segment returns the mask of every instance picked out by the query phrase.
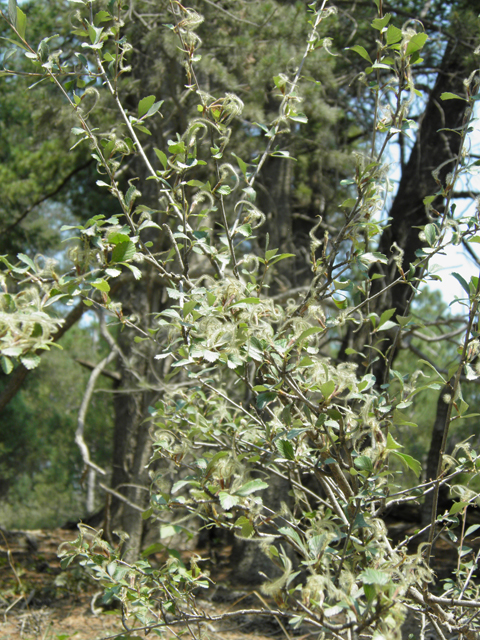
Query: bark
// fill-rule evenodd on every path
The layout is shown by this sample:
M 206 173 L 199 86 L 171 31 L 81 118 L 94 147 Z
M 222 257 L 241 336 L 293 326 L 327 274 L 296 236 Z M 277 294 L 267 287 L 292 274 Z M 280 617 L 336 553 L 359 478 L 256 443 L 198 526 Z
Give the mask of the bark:
M 144 421 L 148 415 L 148 406 L 155 401 L 155 396 L 148 388 L 152 358 L 150 342 L 134 343 L 132 331 L 126 329 L 121 331 L 117 341 L 123 355 L 120 361 L 119 371 L 121 378 L 114 401 L 114 409 L 115 415 L 114 426 L 111 485 L 114 490 L 125 496 L 131 504 L 146 510 L 148 503 L 148 493 L 149 481 L 147 465 L 151 451 L 151 443 L 149 435 L 149 423 Z M 127 561 L 134 561 L 139 555 L 144 527 L 141 510 L 113 497 L 110 506 L 112 526 L 125 532 L 129 536 L 124 550 Z M 148 284 L 148 274 L 145 274 L 144 280 L 139 282 L 133 280 L 126 282 L 121 295 L 124 315 L 140 318 L 144 328 L 155 309 L 156 296 L 150 295 Z
M 452 393 L 452 385 L 453 379 L 442 388 L 437 404 L 436 416 L 431 435 L 431 441 L 425 471 L 425 481 L 431 481 L 436 479 L 437 473 L 439 456 L 442 455 L 441 448 L 443 440 L 443 435 L 446 428 L 446 423 L 448 408 L 448 403 L 445 402 L 444 397 Z M 422 528 L 431 522 L 434 491 L 430 491 L 425 497 L 421 510 L 421 518 Z M 437 510 L 443 510 L 445 503 L 448 499 L 448 488 L 444 484 L 440 488 Z

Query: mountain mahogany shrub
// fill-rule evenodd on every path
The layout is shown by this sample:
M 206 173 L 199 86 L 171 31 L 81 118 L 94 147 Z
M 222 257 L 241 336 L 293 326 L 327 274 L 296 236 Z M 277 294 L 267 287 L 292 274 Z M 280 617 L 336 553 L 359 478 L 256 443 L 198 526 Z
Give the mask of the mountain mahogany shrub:
M 309 6 L 310 35 L 294 76 L 278 75 L 273 79 L 281 102 L 277 119 L 260 127 L 265 134 L 264 152 L 242 160 L 231 147 L 231 123 L 242 114 L 243 103 L 236 95 L 212 96 L 198 84 L 196 71 L 201 43 L 196 31 L 203 17 L 195 10 L 170 1 L 172 39 L 176 37 L 186 74 L 187 88 L 198 100 L 197 114 L 183 133 L 151 153 L 137 136 L 149 133 L 148 120 L 161 115 L 162 103 L 153 96 L 142 97 L 135 114 L 127 112 L 117 88 L 120 76 L 128 72 L 129 45 L 121 33 L 129 13 L 115 0 L 98 7 L 91 1 L 75 0 L 74 31 L 79 47 L 74 66 L 52 47 L 52 37 L 45 37 L 36 50 L 28 43 L 26 14 L 12 0 L 3 16 L 16 35 L 10 42 L 24 53 L 38 77 L 50 79 L 70 104 L 79 124 L 71 130 L 78 143 L 88 143 L 101 175 L 98 184 L 117 198 L 120 212 L 107 220 L 100 215 L 77 227 L 69 254 L 74 269 L 66 274 L 38 275 L 22 255 L 27 269 L 4 261 L 6 278 L 20 276 L 51 302 L 80 295 L 87 305 L 101 305 L 126 326 L 136 328 L 136 341 L 149 340 L 157 344 L 163 397 L 151 410 L 154 461 L 162 460 L 178 478 L 171 487 L 158 462 L 152 468 L 151 505 L 144 516 L 172 522 L 160 528 L 164 539 L 202 523 L 225 529 L 259 547 L 281 571 L 279 579 L 266 579 L 261 590 L 277 602 L 261 614 L 273 612 L 295 628 L 304 624 L 335 637 L 399 638 L 407 606 L 430 621 L 438 631 L 474 637 L 477 621 L 469 612 L 480 604 L 474 579 L 479 556 L 468 545 L 478 525 L 465 528 L 466 511 L 479 497 L 468 485 L 478 475 L 479 457 L 467 442 L 459 445 L 452 456 L 444 456 L 450 422 L 469 415 L 460 387 L 461 376 L 478 378 L 474 363 L 477 353 L 479 280 L 458 278 L 464 287 L 467 319 L 456 365 L 444 376 L 425 360 L 429 375 L 406 375 L 390 366 L 402 333 L 422 326 L 413 315 L 399 316 L 390 308 L 379 315 L 369 310 L 378 293 L 370 295 L 375 263 L 387 263 L 390 257 L 374 250 L 385 223 L 379 220 L 389 188 L 387 149 L 399 131 L 408 136 L 415 124 L 407 116 L 416 94 L 412 72 L 427 38 L 419 22 L 397 28 L 381 9 L 372 26 L 378 36 L 375 63 L 360 43 L 350 48 L 368 62 L 363 78 L 374 97 L 375 123 L 371 148 L 358 156 L 355 175 L 347 181 L 351 196 L 339 206 L 345 217 L 334 234 L 317 235 L 320 223 L 310 231 L 311 279 L 304 297 L 271 295 L 268 284 L 279 262 L 293 258 L 258 235 L 266 215 L 255 205 L 255 183 L 268 156 L 289 157 L 276 146 L 278 139 L 305 122 L 299 90 L 303 63 L 320 45 L 328 49 L 331 41 L 320 36 L 320 26 L 335 10 L 326 3 Z M 169 559 L 158 569 L 145 560 L 130 564 L 99 534 L 81 525 L 78 540 L 60 549 L 65 567 L 76 557 L 105 588 L 107 597 L 121 600 L 125 618 L 161 635 L 166 628 L 185 623 L 193 637 L 204 637 L 202 622 L 211 618 L 199 608 L 196 594 L 210 582 L 194 556 L 188 569 L 176 551 L 156 543 L 144 553 L 167 552 Z M 451 196 L 457 179 L 470 170 L 466 145 L 477 88 L 476 75 L 465 81 L 465 95 L 444 94 L 443 100 L 467 100 L 470 108 L 460 131 L 461 151 L 443 185 L 424 199 L 432 220 L 421 230 L 425 243 L 414 264 L 405 265 L 401 248 L 391 247 L 397 273 L 382 290 L 408 284 L 414 296 L 429 273 L 429 259 L 453 241 L 479 242 L 477 214 L 456 218 Z M 401 464 L 419 478 L 423 465 L 402 451 L 398 428 L 414 425 L 410 410 L 416 394 L 427 389 L 436 394 L 450 380 L 451 393 L 443 397 L 448 409 L 436 479 L 405 489 L 398 478 Z M 147 330 L 123 316 L 120 305 L 110 297 L 113 282 L 128 270 L 139 280 L 146 267 L 156 270 L 172 304 L 158 315 L 156 328 Z M 359 377 L 355 365 L 322 355 L 319 347 L 337 338 L 349 323 L 370 326 L 374 341 L 365 359 L 384 358 L 388 375 L 384 385 L 369 372 Z M 433 492 L 432 522 L 417 535 L 394 545 L 383 520 L 386 508 L 414 500 Z M 458 545 L 458 569 L 440 596 L 430 564 L 433 543 L 443 531 Z M 136 180 L 123 192 L 117 176 L 126 158 L 136 154 L 158 189 L 158 210 L 142 204 L 142 183 Z M 48 344 L 48 322 L 42 323 L 42 343 L 27 343 L 36 332 L 8 333 L 5 358 L 20 357 Z M 91 123 L 102 92 L 108 92 L 119 114 L 112 132 L 101 135 Z M 288 480 L 292 490 L 276 512 L 261 498 L 274 477 Z M 453 485 L 461 473 L 463 482 L 454 489 L 459 498 L 447 514 L 437 514 L 439 487 Z M 396 336 L 392 349 L 383 354 L 381 344 L 386 333 Z M 152 252 L 154 237 L 169 240 L 165 252 Z M 11 309 L 14 326 L 22 326 L 18 306 Z M 16 75 L 7 65 L 14 53 L 4 54 L 5 76 Z

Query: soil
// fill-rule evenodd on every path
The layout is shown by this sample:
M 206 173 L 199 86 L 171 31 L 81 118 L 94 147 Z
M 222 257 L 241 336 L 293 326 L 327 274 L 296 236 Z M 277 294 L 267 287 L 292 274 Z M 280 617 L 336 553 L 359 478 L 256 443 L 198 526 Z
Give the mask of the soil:
M 95 583 L 87 579 L 79 566 L 62 571 L 57 554 L 60 543 L 74 540 L 77 536 L 76 531 L 66 530 L 4 531 L 0 530 L 0 640 L 106 640 L 122 634 L 124 638 L 139 639 L 144 637 L 143 632 L 127 632 L 122 625 L 120 611 L 103 612 L 98 606 L 97 599 L 101 593 Z M 208 635 L 211 640 L 269 640 L 284 633 L 274 619 L 244 616 L 234 622 L 208 624 Z M 201 609 L 212 615 L 228 611 L 235 607 L 245 607 L 263 608 L 262 603 L 255 594 L 217 586 L 209 594 L 209 600 L 199 602 Z M 228 554 L 231 548 L 227 548 L 217 557 L 218 573 L 217 579 L 228 579 L 226 568 Z M 180 637 L 187 639 L 192 637 L 186 630 L 176 629 L 177 636 L 167 632 L 163 637 L 167 640 Z
M 124 640 L 144 638 L 143 632 L 127 632 L 124 628 L 118 611 L 102 611 L 95 602 L 100 594 L 97 584 L 87 579 L 80 567 L 71 567 L 65 571 L 61 569 L 57 554 L 59 544 L 76 539 L 76 531 L 62 529 L 6 532 L 0 529 L 0 639 L 5 640 L 105 640 L 123 634 Z M 235 640 L 285 638 L 305 640 L 319 636 L 311 629 L 301 629 L 295 632 L 289 627 L 282 629 L 282 624 L 272 617 L 245 615 L 223 623 L 211 622 L 205 630 L 210 640 Z M 229 553 L 232 547 L 226 547 L 217 555 L 215 567 L 211 571 L 217 585 L 209 591 L 207 599 L 198 603 L 210 616 L 235 609 L 264 608 L 263 596 L 255 590 L 236 590 L 231 585 L 233 581 L 229 569 Z M 447 539 L 440 539 L 435 549 L 435 561 L 442 574 L 450 573 L 455 568 L 456 554 Z M 168 633 L 162 637 L 166 640 L 181 637 L 187 640 L 193 637 L 188 631 L 175 628 L 176 635 Z M 406 640 L 413 631 L 416 638 L 416 623 L 408 620 L 402 633 Z M 427 634 L 428 640 L 436 640 L 436 634 Z

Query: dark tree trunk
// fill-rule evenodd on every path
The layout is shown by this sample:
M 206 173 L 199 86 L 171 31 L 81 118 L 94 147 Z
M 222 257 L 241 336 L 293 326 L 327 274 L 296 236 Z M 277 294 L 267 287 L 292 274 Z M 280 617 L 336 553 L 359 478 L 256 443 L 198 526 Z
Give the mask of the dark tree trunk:
M 449 396 L 452 392 L 452 388 L 451 384 L 452 380 L 442 387 L 437 404 L 436 416 L 431 435 L 431 442 L 425 470 L 425 481 L 431 481 L 437 478 L 438 463 L 440 456 L 444 454 L 441 450 L 444 432 L 446 427 L 446 423 L 448 410 L 448 402 L 445 402 L 445 396 Z M 430 523 L 432 514 L 433 500 L 434 492 L 431 491 L 425 495 L 423 504 L 421 508 L 421 522 L 423 527 Z M 444 484 L 440 489 L 437 510 L 442 510 L 448 498 L 448 489 Z
M 454 169 L 454 162 L 460 147 L 460 135 L 453 131 L 439 131 L 443 129 L 458 129 L 463 124 L 468 106 L 467 101 L 455 99 L 442 101 L 441 96 L 445 91 L 465 96 L 464 79 L 468 77 L 472 69 L 469 45 L 450 40 L 446 48 L 434 87 L 431 92 L 423 115 L 420 120 L 417 138 L 408 161 L 403 170 L 398 190 L 389 213 L 390 221 L 382 234 L 377 250 L 388 257 L 388 265 L 376 263 L 375 270 L 385 276 L 372 282 L 371 295 L 378 293 L 387 285 L 396 279 L 400 274 L 394 259 L 398 253 L 394 244 L 403 252 L 403 269 L 408 272 L 410 264 L 417 260 L 416 254 L 424 244 L 419 235 L 419 228 L 433 220 L 427 214 L 424 198 L 439 192 L 440 184 L 445 185 L 447 174 Z M 371 302 L 370 311 L 380 315 L 385 310 L 394 308 L 398 316 L 408 312 L 408 304 L 412 291 L 408 284 L 398 284 Z M 367 324 L 362 331 L 356 332 L 351 328 L 343 340 L 340 358 L 347 347 L 352 347 L 358 351 L 364 351 L 366 345 L 372 345 L 371 329 Z M 372 363 L 373 353 L 367 359 L 379 385 L 385 382 L 386 360 L 380 356 Z M 389 355 L 394 343 L 395 333 L 385 335 L 378 347 L 384 355 Z M 440 207 L 441 199 L 440 195 L 431 205 Z M 359 365 L 364 366 L 366 360 L 358 358 Z M 438 169 L 437 180 L 431 175 Z

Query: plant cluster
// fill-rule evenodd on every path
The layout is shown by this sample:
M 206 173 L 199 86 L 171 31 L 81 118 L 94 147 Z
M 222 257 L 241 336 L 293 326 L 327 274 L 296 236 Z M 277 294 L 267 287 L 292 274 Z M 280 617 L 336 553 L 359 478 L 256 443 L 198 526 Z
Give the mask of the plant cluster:
M 441 636 L 475 637 L 480 603 L 475 576 L 479 555 L 470 544 L 479 525 L 466 526 L 467 511 L 479 499 L 471 484 L 478 475 L 480 457 L 469 443 L 461 443 L 450 456 L 445 456 L 449 427 L 454 421 L 471 417 L 461 389 L 462 378 L 477 379 L 479 278 L 459 279 L 464 287 L 467 316 L 455 364 L 444 374 L 422 359 L 423 371 L 408 373 L 395 369 L 395 356 L 403 336 L 423 327 L 409 308 L 430 273 L 431 258 L 453 242 L 479 243 L 478 213 L 458 216 L 452 198 L 455 183 L 472 169 L 467 141 L 479 88 L 476 72 L 465 81 L 465 95 L 443 93 L 442 100 L 466 100 L 469 109 L 459 130 L 460 150 L 444 180 L 436 173 L 437 190 L 424 199 L 431 221 L 420 230 L 425 243 L 413 263 L 405 264 L 403 249 L 392 246 L 393 260 L 376 249 L 385 224 L 381 214 L 390 189 L 388 169 L 390 143 L 398 134 L 409 136 L 415 125 L 408 112 L 418 96 L 411 68 L 419 63 L 427 37 L 418 21 L 398 28 L 377 0 L 378 16 L 371 25 L 378 37 L 375 61 L 361 44 L 350 48 L 368 63 L 360 80 L 375 97 L 371 146 L 358 154 L 354 176 L 344 184 L 350 195 L 340 206 L 342 221 L 335 233 L 319 232 L 321 220 L 310 232 L 310 283 L 301 299 L 275 293 L 273 273 L 294 256 L 270 245 L 268 234 L 261 235 L 265 216 L 257 205 L 256 181 L 268 157 L 290 158 L 279 141 L 306 121 L 300 90 L 304 60 L 319 46 L 329 51 L 331 44 L 318 30 L 335 10 L 325 2 L 308 6 L 311 31 L 294 74 L 274 76 L 280 104 L 277 118 L 258 129 L 264 133 L 264 149 L 254 157 L 240 158 L 230 146 L 232 123 L 242 115 L 243 101 L 231 92 L 217 97 L 202 87 L 195 72 L 202 45 L 197 30 L 203 19 L 197 11 L 170 0 L 171 30 L 183 59 L 187 90 L 198 99 L 198 115 L 163 149 L 145 145 L 150 119 L 161 117 L 162 103 L 153 96 L 142 97 L 134 114 L 123 105 L 117 82 L 128 71 L 129 46 L 121 32 L 129 13 L 115 0 L 96 12 L 92 1 L 75 0 L 74 32 L 80 47 L 75 57 L 64 57 L 49 35 L 34 49 L 27 39 L 27 17 L 13 0 L 3 15 L 15 34 L 13 42 L 31 62 L 39 80 L 54 82 L 77 118 L 74 144 L 88 144 L 100 175 L 98 184 L 117 199 L 120 213 L 108 219 L 99 215 L 75 227 L 69 256 L 74 267 L 64 274 L 41 275 L 32 260 L 18 256 L 26 266 L 18 267 L 4 259 L 4 279 L 18 279 L 40 293 L 3 294 L 2 303 L 8 316 L 2 336 L 3 367 L 9 373 L 13 358 L 33 367 L 36 349 L 46 348 L 58 322 L 42 312 L 41 295 L 50 303 L 81 296 L 87 306 L 102 307 L 123 326 L 136 330 L 135 342 L 154 342 L 160 373 L 161 398 L 150 410 L 154 448 L 150 507 L 143 515 L 163 522 L 162 537 L 188 532 L 190 526 L 219 527 L 259 547 L 277 569 L 261 588 L 276 604 L 259 612 L 285 619 L 293 629 L 305 624 L 330 637 L 398 638 L 408 608 L 431 622 Z M 106 597 L 121 600 L 125 618 L 161 635 L 163 630 L 186 624 L 193 637 L 203 637 L 202 623 L 211 618 L 198 607 L 197 590 L 208 588 L 210 579 L 194 556 L 188 569 L 177 552 L 159 543 L 146 552 L 167 551 L 169 558 L 159 569 L 145 560 L 128 562 L 99 534 L 82 527 L 77 541 L 60 549 L 66 566 L 76 557 L 106 589 Z M 436 477 L 404 488 L 401 467 L 419 477 L 423 464 L 402 451 L 401 428 L 413 421 L 409 410 L 420 392 L 436 393 L 448 384 L 447 415 Z M 148 329 L 123 314 L 111 291 L 129 270 L 139 280 L 147 266 L 155 270 L 171 301 Z M 412 538 L 392 543 L 383 520 L 387 509 L 433 495 L 430 521 Z M 458 569 L 439 596 L 431 564 L 434 542 L 446 533 L 458 548 Z M 142 204 L 142 186 L 133 178 L 124 190 L 120 179 L 123 163 L 135 154 L 157 189 L 158 209 Z M 322 348 L 348 331 L 369 328 L 370 340 L 363 351 L 347 350 L 352 362 L 325 356 Z M 91 124 L 101 85 L 107 88 L 120 119 L 114 131 L 102 133 Z M 409 288 L 409 307 L 403 316 L 394 308 L 373 312 L 375 300 L 397 285 Z M 277 477 L 289 482 L 291 488 L 278 509 L 272 509 L 262 493 Z M 447 485 L 458 497 L 448 513 L 436 513 L 440 488 Z M 393 264 L 395 276 L 383 286 L 381 265 Z M 359 375 L 353 357 L 366 360 L 366 373 Z M 383 380 L 371 373 L 375 362 L 382 364 Z M 4 55 L 5 75 L 15 74 Z

